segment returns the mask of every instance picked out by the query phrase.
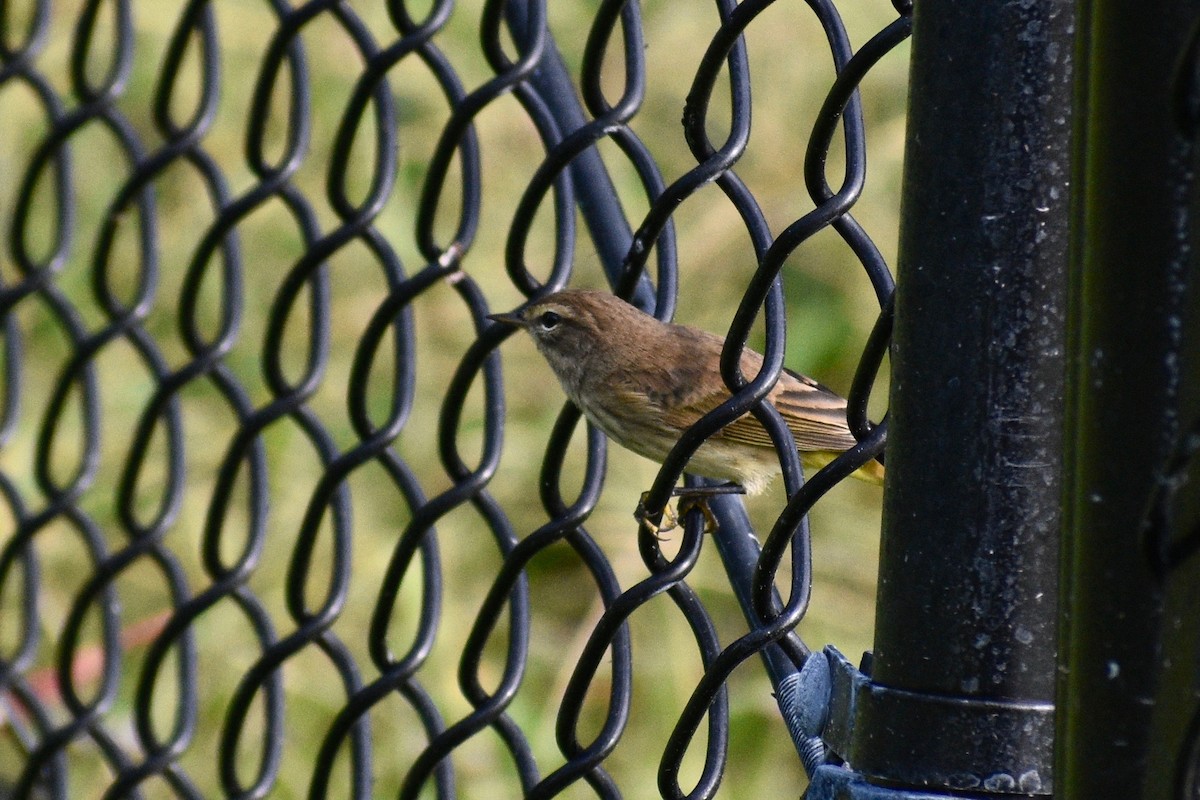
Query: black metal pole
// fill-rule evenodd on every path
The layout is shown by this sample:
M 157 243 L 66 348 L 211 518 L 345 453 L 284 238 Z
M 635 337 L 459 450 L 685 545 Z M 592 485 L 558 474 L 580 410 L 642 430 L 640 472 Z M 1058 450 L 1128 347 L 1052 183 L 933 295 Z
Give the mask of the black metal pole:
M 1082 4 L 1075 184 L 1077 197 L 1072 262 L 1066 518 L 1062 603 L 1064 616 L 1057 773 L 1062 797 L 1200 798 L 1200 459 L 1200 317 L 1197 300 L 1197 133 L 1200 129 L 1200 62 L 1197 41 L 1200 11 L 1194 2 L 1171 0 L 1128 4 L 1111 0 L 1093 0 Z
M 840 796 L 877 797 L 884 785 L 897 795 L 956 793 L 1043 795 L 1051 793 L 1062 430 L 1073 10 L 1069 0 L 1039 2 L 922 0 L 914 5 L 908 128 L 892 356 L 893 371 L 875 647 L 869 675 L 854 690 L 848 762 L 867 783 Z

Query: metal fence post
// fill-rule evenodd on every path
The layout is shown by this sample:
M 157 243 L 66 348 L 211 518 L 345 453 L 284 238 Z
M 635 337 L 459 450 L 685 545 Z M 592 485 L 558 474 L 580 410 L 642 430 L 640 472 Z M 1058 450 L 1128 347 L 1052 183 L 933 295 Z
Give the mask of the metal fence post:
M 1096 0 L 1080 4 L 1081 53 L 1071 293 L 1063 594 L 1063 669 L 1059 687 L 1058 772 L 1063 797 L 1194 798 L 1200 795 L 1200 605 L 1200 459 L 1200 321 L 1196 293 L 1197 133 L 1200 129 L 1200 12 L 1195 3 L 1171 0 L 1136 4 Z
M 817 772 L 814 795 L 864 797 L 999 793 L 1042 795 L 1052 791 L 1057 584 L 1065 319 L 1073 12 L 1069 0 L 1032 3 L 925 0 L 915 5 L 908 128 L 892 359 L 893 374 L 874 663 L 853 681 L 844 754 L 857 777 Z

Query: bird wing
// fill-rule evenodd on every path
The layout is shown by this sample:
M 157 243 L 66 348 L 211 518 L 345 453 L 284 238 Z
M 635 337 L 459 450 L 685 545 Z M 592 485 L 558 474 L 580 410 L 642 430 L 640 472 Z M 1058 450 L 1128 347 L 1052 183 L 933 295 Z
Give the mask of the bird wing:
M 768 397 L 784 418 L 795 439 L 800 450 L 846 450 L 858 443 L 848 427 L 846 400 L 821 384 L 805 376 L 785 369 L 777 384 Z
M 786 369 L 768 398 L 784 418 L 800 451 L 843 451 L 857 443 L 847 425 L 845 400 L 819 383 Z M 703 390 L 698 382 L 671 382 L 674 386 L 682 388 L 669 398 L 653 398 L 661 408 L 664 421 L 671 427 L 685 428 L 731 396 L 723 383 L 718 390 Z M 753 415 L 747 414 L 731 423 L 712 437 L 762 447 L 773 447 L 772 441 L 765 428 Z M 757 363 L 743 363 L 744 374 L 752 375 L 758 368 Z
M 768 398 L 783 417 L 800 451 L 841 451 L 853 446 L 856 442 L 848 427 L 846 419 L 846 403 L 841 397 L 812 380 L 786 370 Z M 728 425 L 717 435 L 735 441 L 757 446 L 768 447 L 773 446 L 770 437 L 763 425 L 752 415 L 748 414 Z
M 630 409 L 651 407 L 657 411 L 661 430 L 681 430 L 691 425 L 731 396 L 715 369 L 724 340 L 712 334 L 683 326 L 670 326 L 671 337 L 655 342 L 657 369 L 650 371 L 627 371 L 606 375 L 607 390 L 604 394 L 614 398 L 613 406 L 604 410 L 611 417 L 627 417 L 627 423 L 634 423 Z M 843 451 L 857 443 L 847 425 L 845 400 L 828 388 L 805 376 L 785 369 L 768 397 L 783 417 L 801 451 Z M 767 448 L 773 446 L 769 434 L 753 415 L 746 414 L 723 428 L 713 438 Z M 744 375 L 753 377 L 762 367 L 762 355 L 751 350 L 743 350 L 741 368 Z

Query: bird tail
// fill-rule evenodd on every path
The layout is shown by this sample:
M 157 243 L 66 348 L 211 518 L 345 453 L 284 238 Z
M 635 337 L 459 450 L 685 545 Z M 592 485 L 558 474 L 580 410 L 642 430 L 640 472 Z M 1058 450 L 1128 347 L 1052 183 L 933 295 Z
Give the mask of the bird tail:
M 873 459 L 865 464 L 852 474 L 853 477 L 875 485 L 882 485 L 884 480 L 885 469 L 884 465 L 877 460 Z
M 877 460 L 872 459 L 851 474 L 851 477 L 873 485 L 882 485 L 884 480 L 885 466 Z M 803 461 L 806 467 L 814 470 L 825 466 L 842 453 L 831 451 L 807 451 L 801 453 Z

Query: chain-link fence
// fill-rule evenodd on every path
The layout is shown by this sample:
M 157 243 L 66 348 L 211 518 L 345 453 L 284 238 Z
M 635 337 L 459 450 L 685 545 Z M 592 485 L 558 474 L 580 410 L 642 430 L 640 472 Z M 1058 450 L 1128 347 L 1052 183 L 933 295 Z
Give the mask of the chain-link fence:
M 0 595 L 0 777 L 13 797 L 712 796 L 796 796 L 805 772 L 771 690 L 794 678 L 809 651 L 796 629 L 804 616 L 812 639 L 860 652 L 869 646 L 879 489 L 838 484 L 883 449 L 884 391 L 874 388 L 887 342 L 892 277 L 874 240 L 894 242 L 906 64 L 907 9 L 881 3 L 650 5 L 627 2 L 112 2 L 0 3 L 4 365 Z M 679 317 L 765 350 L 767 367 L 687 437 L 660 472 L 589 431 L 530 346 L 484 318 L 565 284 L 611 287 L 661 318 Z M 785 440 L 778 417 L 755 404 L 779 375 L 787 337 L 789 363 L 848 393 L 858 447 L 805 484 L 795 457 L 784 457 L 784 480 L 762 501 L 712 500 L 721 530 L 706 538 L 698 514 L 660 541 L 630 517 L 643 490 L 661 508 L 701 437 L 749 410 Z M 865 193 L 868 115 L 873 119 L 874 181 Z M 807 513 L 815 507 L 819 548 L 816 586 Z M 749 519 L 769 532 L 760 553 Z
M 0 797 L 786 797 L 837 798 L 1026 796 L 1194 798 L 1200 785 L 1196 464 L 1200 373 L 1194 284 L 1200 19 L 1184 0 L 920 3 L 724 0 L 709 4 L 557 1 L 0 0 L 0 359 Z M 632 455 L 586 424 L 528 338 L 487 318 L 566 286 L 610 289 L 660 318 L 686 321 L 728 337 L 719 368 L 729 396 L 684 431 L 661 466 Z M 719 494 L 656 537 L 648 525 L 667 504 L 694 453 L 749 413 L 775 445 L 782 479 L 759 498 Z M 821 470 L 804 472 L 784 419 L 765 398 L 788 364 L 840 390 L 855 444 Z M 888 424 L 887 490 L 845 479 L 882 456 Z M 738 373 L 744 344 L 765 354 L 760 374 Z

